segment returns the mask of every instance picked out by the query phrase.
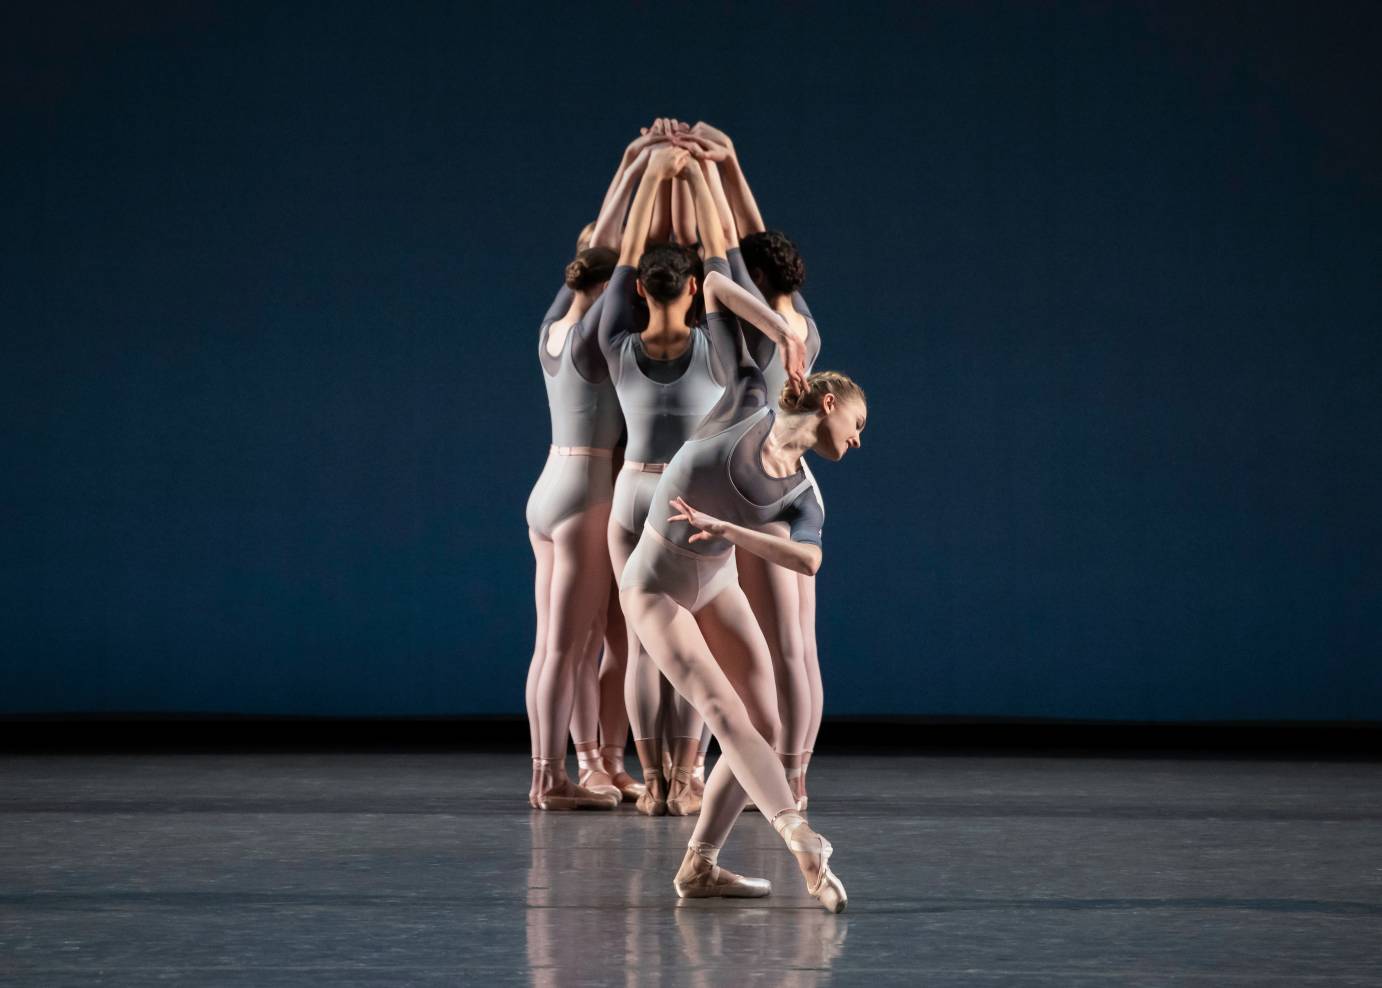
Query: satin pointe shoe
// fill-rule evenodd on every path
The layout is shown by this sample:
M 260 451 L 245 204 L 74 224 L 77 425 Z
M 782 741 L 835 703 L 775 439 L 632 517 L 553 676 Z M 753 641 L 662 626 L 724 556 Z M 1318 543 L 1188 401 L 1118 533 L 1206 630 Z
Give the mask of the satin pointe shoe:
M 605 765 L 611 777 L 613 784 L 619 791 L 623 802 L 636 802 L 638 798 L 645 790 L 645 786 L 634 779 L 624 768 L 624 747 L 611 745 L 601 747 L 600 751 Z
M 618 797 L 596 793 L 571 782 L 557 772 L 563 759 L 533 759 L 545 783 L 551 783 L 551 788 L 546 791 L 539 790 L 536 801 L 538 809 L 546 811 L 613 810 L 619 803 Z
M 772 885 L 767 879 L 743 877 L 717 865 L 719 848 L 709 844 L 692 841 L 688 846 L 687 854 L 673 882 L 675 891 L 680 898 L 756 898 L 771 895 Z
M 813 831 L 805 820 L 795 811 L 788 810 L 780 813 L 773 819 L 773 825 L 793 854 L 809 854 L 819 856 L 819 870 L 814 881 L 807 879 L 807 890 L 830 913 L 840 913 L 846 909 L 847 896 L 841 880 L 830 870 L 828 862 L 834 848 L 827 839 Z
M 658 768 L 644 770 L 644 792 L 637 797 L 636 808 L 639 813 L 649 816 L 662 816 L 667 814 L 668 808 L 663 781 Z
M 674 816 L 686 816 L 698 814 L 702 804 L 702 797 L 695 791 L 693 772 L 687 768 L 678 767 L 673 769 L 672 777 L 669 781 L 667 800 L 667 814 Z
M 622 793 L 613 783 L 611 776 L 607 771 L 597 743 L 590 742 L 577 745 L 578 773 L 578 785 L 600 795 L 613 798 L 617 804 L 622 798 Z

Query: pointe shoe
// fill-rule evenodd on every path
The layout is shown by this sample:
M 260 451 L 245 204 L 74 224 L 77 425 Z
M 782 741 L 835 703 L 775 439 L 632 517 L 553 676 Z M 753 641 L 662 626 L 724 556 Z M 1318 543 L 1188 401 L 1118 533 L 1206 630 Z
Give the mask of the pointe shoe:
M 688 847 L 687 855 L 673 882 L 675 891 L 680 898 L 755 898 L 771 895 L 771 882 L 761 878 L 747 878 L 722 868 L 716 862 L 719 849 L 711 845 L 693 842 Z
M 626 772 L 618 772 L 613 775 L 614 785 L 620 790 L 622 802 L 637 802 L 638 798 L 646 791 L 646 786 L 636 781 Z
M 662 816 L 667 814 L 668 806 L 661 776 L 658 769 L 644 771 L 645 785 L 644 792 L 637 797 L 636 808 L 639 813 L 650 816 Z
M 540 788 L 536 796 L 536 808 L 546 811 L 613 810 L 618 804 L 618 798 L 594 792 L 570 781 L 563 771 L 558 771 L 562 759 L 533 759 L 542 783 L 550 783 L 551 788 L 545 791 Z
M 691 770 L 683 768 L 674 768 L 669 784 L 667 799 L 667 814 L 675 816 L 685 816 L 698 814 L 702 804 L 702 797 L 695 792 Z
M 625 748 L 617 745 L 610 745 L 599 748 L 605 766 L 611 770 L 609 774 L 613 784 L 619 791 L 623 802 L 636 802 L 638 798 L 645 790 L 645 786 L 636 780 L 623 769 Z
M 784 839 L 789 851 L 795 854 L 814 854 L 820 856 L 820 869 L 814 881 L 807 880 L 807 890 L 830 913 L 840 913 L 846 909 L 847 896 L 841 880 L 829 868 L 828 862 L 834 848 L 827 839 L 813 831 L 804 819 L 795 811 L 784 811 L 772 820 L 774 827 Z
M 596 794 L 613 800 L 616 806 L 623 799 L 622 791 L 613 783 L 609 774 L 600 769 L 588 768 L 580 771 L 578 775 L 578 785 Z
M 595 792 L 574 784 L 570 787 L 575 791 L 568 793 L 555 793 L 539 794 L 537 798 L 537 808 L 546 811 L 613 810 L 618 806 L 618 798 Z

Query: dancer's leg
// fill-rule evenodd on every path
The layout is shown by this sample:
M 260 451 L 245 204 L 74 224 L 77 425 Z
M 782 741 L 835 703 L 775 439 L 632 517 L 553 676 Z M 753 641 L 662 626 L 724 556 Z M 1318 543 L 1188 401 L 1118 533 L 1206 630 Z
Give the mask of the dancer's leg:
M 534 589 L 536 612 L 536 631 L 535 644 L 525 687 L 525 701 L 530 730 L 531 756 L 535 759 L 541 757 L 540 738 L 540 712 L 537 701 L 538 684 L 546 651 L 544 647 L 547 633 L 549 598 L 554 549 L 551 541 L 543 538 L 530 528 L 529 537 L 534 554 L 536 566 Z M 536 806 L 538 775 L 535 767 L 529 793 L 530 805 Z
M 619 605 L 617 586 L 612 584 L 607 607 L 604 637 L 604 657 L 599 670 L 599 689 L 600 753 L 603 767 L 624 801 L 633 802 L 642 794 L 645 788 L 626 771 L 625 758 L 629 732 L 629 722 L 625 696 L 625 684 L 628 650 L 628 628 Z
M 730 767 L 768 819 L 782 810 L 795 807 L 795 800 L 787 785 L 785 775 L 771 745 L 760 733 L 738 693 L 718 664 L 695 617 L 666 595 L 630 589 L 620 594 L 625 616 L 647 647 L 651 658 L 680 694 L 700 712 L 720 743 L 723 763 Z M 773 726 L 769 720 L 764 724 L 770 731 Z
M 624 686 L 625 703 L 646 789 L 636 800 L 639 811 L 649 815 L 663 815 L 666 811 L 666 784 L 662 770 L 662 682 L 656 666 L 641 645 L 634 624 L 625 612 L 627 631 L 627 665 Z M 639 537 L 612 519 L 608 527 L 608 551 L 616 573 L 622 573 Z
M 759 625 L 744 592 L 739 586 L 731 585 L 695 614 L 695 618 L 717 662 L 743 702 L 755 727 L 765 740 L 772 740 L 778 732 L 778 697 L 772 660 Z M 701 814 L 692 840 L 721 848 L 744 808 L 747 797 L 731 773 L 720 769 L 718 764 L 707 783 Z
M 801 795 L 803 809 L 807 803 L 806 782 L 811 756 L 814 750 L 821 725 L 823 713 L 823 688 L 816 636 L 816 577 L 798 574 L 799 597 L 801 604 L 801 621 L 806 673 L 811 692 L 811 715 L 803 750 Z
M 798 814 L 780 762 L 750 716 L 749 710 L 719 666 L 695 617 L 665 594 L 632 589 L 620 593 L 624 612 L 664 675 L 703 715 L 721 745 L 722 755 L 707 785 L 708 797 L 720 773 L 732 772 L 780 834 L 796 858 L 811 893 L 834 912 L 844 907 L 843 889 L 828 868 L 829 847 Z M 770 680 L 765 687 L 761 675 L 751 675 L 744 684 L 758 696 L 775 696 Z M 750 639 L 758 633 L 745 600 L 742 611 L 747 618 L 745 636 Z M 686 858 L 704 857 L 700 843 L 693 841 Z M 694 861 L 685 861 L 682 866 L 693 873 L 698 869 Z M 772 722 L 760 717 L 759 725 L 772 731 Z M 745 628 L 742 619 L 735 626 Z
M 574 701 L 576 673 L 597 611 L 603 603 L 602 596 L 607 590 L 604 531 L 608 505 L 594 505 L 562 521 L 553 531 L 554 551 L 545 653 L 538 682 L 537 701 L 540 713 L 540 742 L 543 776 L 538 804 L 547 808 L 587 808 L 567 803 L 567 798 L 604 800 L 571 782 L 565 772 L 566 737 Z M 603 574 L 599 580 L 588 579 L 591 571 Z
M 800 798 L 800 753 L 804 748 L 810 720 L 811 697 L 801 631 L 801 608 L 798 585 L 799 574 L 743 552 L 738 566 L 740 584 L 767 642 L 775 677 L 780 728 L 773 740 L 775 748 L 787 769 L 795 793 Z
M 581 751 L 583 746 L 594 741 L 598 748 L 599 714 L 599 689 L 598 674 L 600 655 L 604 636 L 605 608 L 601 607 L 597 612 L 581 653 L 575 676 L 575 687 L 570 728 L 570 737 L 577 750 Z

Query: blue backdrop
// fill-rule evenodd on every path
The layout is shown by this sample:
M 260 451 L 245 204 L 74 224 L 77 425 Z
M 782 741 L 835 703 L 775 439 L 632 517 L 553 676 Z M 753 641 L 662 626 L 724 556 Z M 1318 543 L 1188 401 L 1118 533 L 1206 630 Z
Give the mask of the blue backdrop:
M 855 374 L 872 398 L 862 452 L 817 470 L 829 504 L 819 623 L 829 712 L 1130 719 L 1382 719 L 1382 318 L 1382 150 L 1377 5 L 910 4 L 845 13 L 842 5 L 598 5 L 588 8 L 223 3 L 35 4 L 4 31 L 3 402 L 0 712 L 165 711 L 367 715 L 519 713 L 532 633 L 531 569 L 522 509 L 549 442 L 534 334 L 581 224 L 592 218 L 623 144 L 655 114 L 710 120 L 733 134 L 767 219 L 801 244 L 827 366 Z

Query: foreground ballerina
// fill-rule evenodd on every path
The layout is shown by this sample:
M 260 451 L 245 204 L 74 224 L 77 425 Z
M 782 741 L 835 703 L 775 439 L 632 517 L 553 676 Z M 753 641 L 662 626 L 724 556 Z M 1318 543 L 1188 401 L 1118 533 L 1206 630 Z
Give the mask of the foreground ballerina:
M 681 897 L 757 897 L 771 892 L 766 880 L 741 877 L 718 866 L 718 853 L 749 797 L 775 828 L 797 860 L 810 893 L 831 913 L 845 909 L 845 888 L 829 867 L 832 845 L 808 825 L 769 740 L 776 732 L 776 696 L 768 647 L 736 577 L 735 548 L 799 573 L 815 574 L 821 563 L 820 504 L 800 461 L 808 449 L 835 461 L 859 444 L 867 412 L 863 391 L 844 375 L 828 372 L 803 378 L 804 348 L 777 314 L 722 274 L 711 270 L 704 283 L 708 330 L 720 349 L 735 353 L 732 377 L 724 395 L 661 474 L 653 503 L 670 506 L 671 516 L 651 511 L 643 534 L 620 578 L 622 610 L 658 668 L 703 716 L 718 739 L 722 754 L 707 782 L 700 817 L 673 886 Z M 765 333 L 781 350 L 790 381 L 776 412 L 744 336 Z M 715 206 L 703 173 L 693 162 L 677 176 L 693 187 L 700 215 L 712 215 Z M 707 257 L 725 257 L 724 239 L 718 223 L 700 224 Z M 789 537 L 762 531 L 775 521 L 787 523 Z
M 823 694 L 815 632 L 816 582 L 813 576 L 790 572 L 751 555 L 739 558 L 739 578 L 764 634 L 773 659 L 780 723 L 775 745 L 801 809 L 807 808 L 806 773 L 820 725 L 823 706 Z M 811 373 L 821 349 L 821 335 L 800 290 L 805 280 L 805 266 L 795 244 L 783 232 L 767 230 L 730 136 L 702 121 L 688 131 L 675 139 L 699 149 L 696 153 L 718 164 L 724 175 L 725 201 L 731 213 L 730 221 L 742 239 L 731 238 L 740 248 L 727 251 L 734 280 L 781 316 L 790 332 L 805 344 L 805 373 Z M 763 372 L 770 396 L 780 393 L 788 375 L 771 339 L 760 336 L 750 352 Z

